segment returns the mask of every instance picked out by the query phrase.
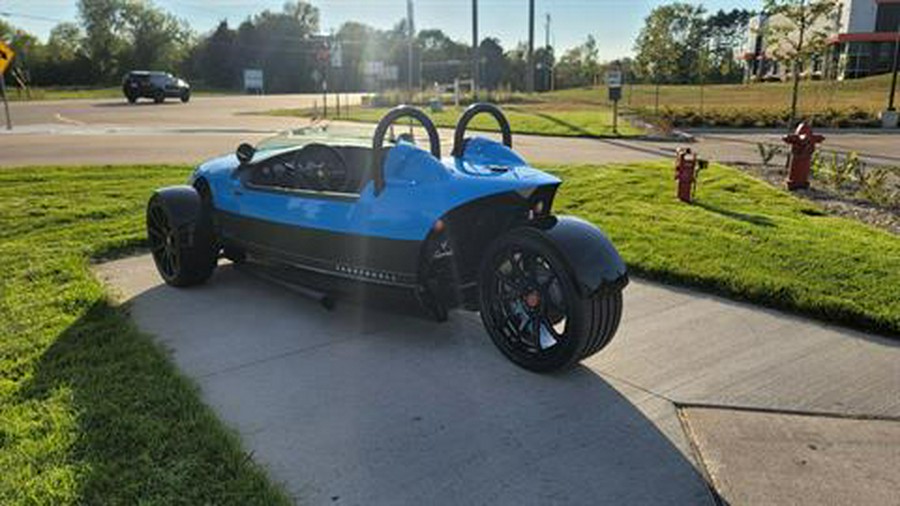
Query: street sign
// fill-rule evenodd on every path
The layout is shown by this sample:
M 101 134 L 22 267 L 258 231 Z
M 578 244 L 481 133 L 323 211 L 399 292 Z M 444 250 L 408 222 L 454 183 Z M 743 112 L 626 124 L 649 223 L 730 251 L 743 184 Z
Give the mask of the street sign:
M 338 42 L 333 45 L 331 51 L 330 57 L 331 61 L 331 66 L 334 68 L 340 68 L 343 66 L 342 49 L 342 45 Z
M 244 86 L 245 92 L 253 92 L 262 94 L 264 91 L 264 74 L 262 69 L 244 69 Z
M 617 87 L 609 87 L 608 90 L 609 100 L 613 102 L 617 102 L 617 101 L 621 100 L 622 94 L 622 90 L 621 86 Z
M 613 88 L 622 88 L 623 79 L 622 70 L 608 70 L 606 74 L 606 82 L 608 87 Z
M 0 75 L 2 75 L 7 69 L 15 56 L 15 53 L 12 48 L 7 45 L 4 41 L 0 40 Z

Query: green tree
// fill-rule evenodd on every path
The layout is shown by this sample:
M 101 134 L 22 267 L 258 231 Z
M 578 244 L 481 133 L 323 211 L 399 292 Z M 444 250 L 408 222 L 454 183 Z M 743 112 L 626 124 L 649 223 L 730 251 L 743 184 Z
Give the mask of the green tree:
M 78 6 L 79 16 L 85 32 L 85 37 L 83 47 L 98 81 L 107 82 L 112 80 L 120 66 L 119 58 L 125 46 L 125 42 L 119 34 L 122 24 L 122 11 L 125 4 L 124 0 L 79 0 Z
M 696 63 L 704 44 L 705 18 L 705 10 L 702 6 L 679 2 L 655 7 L 647 18 L 634 46 L 636 71 L 644 80 L 659 83 L 663 82 L 674 83 L 694 82 L 697 76 Z
M 496 90 L 501 85 L 505 69 L 505 65 L 504 50 L 498 38 L 485 38 L 479 46 L 481 87 L 490 90 Z
M 832 32 L 833 24 L 828 22 L 837 14 L 839 4 L 838 0 L 766 0 L 764 6 L 768 19 L 763 31 L 769 52 L 779 59 L 792 62 L 793 87 L 791 109 L 791 127 L 796 123 L 800 72 L 804 62 L 821 55 L 826 45 L 827 38 Z
M 211 34 L 201 39 L 194 47 L 191 53 L 189 65 L 191 75 L 196 77 L 208 85 L 220 88 L 233 88 L 238 84 L 239 72 L 235 59 L 237 32 L 230 28 L 227 21 L 223 20 Z
M 739 82 L 742 78 L 742 70 L 737 63 L 736 51 L 746 36 L 749 21 L 755 13 L 745 9 L 733 9 L 730 11 L 720 10 L 706 18 L 706 30 L 705 37 L 708 43 L 708 51 L 703 51 L 707 57 L 708 70 L 705 79 L 716 82 Z
M 174 70 L 183 59 L 191 42 L 191 31 L 185 23 L 172 15 L 147 3 L 139 2 L 127 2 L 121 9 L 121 34 L 127 45 L 120 58 L 125 67 L 136 68 Z M 120 72 L 124 72 L 126 68 L 119 68 Z
M 556 67 L 556 80 L 559 88 L 564 88 L 593 85 L 595 76 L 599 74 L 599 49 L 593 36 L 589 36 L 585 43 L 570 49 L 564 53 Z

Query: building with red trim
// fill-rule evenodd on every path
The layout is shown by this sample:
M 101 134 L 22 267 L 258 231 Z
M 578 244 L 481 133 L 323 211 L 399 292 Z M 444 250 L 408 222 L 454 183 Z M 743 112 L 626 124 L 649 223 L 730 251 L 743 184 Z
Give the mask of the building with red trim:
M 900 36 L 900 0 L 841 0 L 835 17 L 821 22 L 813 29 L 828 33 L 827 48 L 824 53 L 802 63 L 800 73 L 804 78 L 823 79 L 850 79 L 886 73 L 891 71 Z M 777 48 L 767 46 L 764 34 L 767 26 L 779 22 L 778 17 L 761 14 L 751 21 L 743 57 L 745 64 L 745 81 L 789 80 L 792 74 L 792 62 L 779 60 Z

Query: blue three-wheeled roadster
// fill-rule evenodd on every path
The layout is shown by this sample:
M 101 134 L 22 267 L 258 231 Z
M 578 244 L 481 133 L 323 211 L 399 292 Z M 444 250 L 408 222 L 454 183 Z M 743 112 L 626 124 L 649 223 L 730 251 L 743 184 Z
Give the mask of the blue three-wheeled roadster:
M 451 156 L 442 158 L 439 133 L 425 113 L 408 105 L 394 108 L 381 120 L 371 141 L 338 135 L 333 127 L 311 126 L 253 146 L 242 144 L 234 154 L 207 161 L 194 172 L 187 185 L 159 189 L 150 199 L 147 211 L 148 238 L 157 268 L 165 282 L 179 288 L 203 283 L 211 276 L 221 256 L 327 303 L 349 286 L 357 292 L 398 291 L 416 298 L 428 315 L 442 322 L 455 307 L 478 311 L 494 343 L 512 362 L 534 371 L 552 371 L 571 366 L 608 345 L 621 319 L 622 291 L 628 280 L 625 266 L 613 245 L 599 229 L 578 218 L 552 215 L 553 200 L 561 180 L 533 168 L 513 151 L 509 122 L 496 106 L 478 103 L 466 110 L 457 126 Z M 501 126 L 502 142 L 465 136 L 469 122 L 481 113 L 491 114 Z M 429 150 L 418 148 L 411 133 L 393 137 L 393 124 L 402 117 L 417 120 L 428 134 Z

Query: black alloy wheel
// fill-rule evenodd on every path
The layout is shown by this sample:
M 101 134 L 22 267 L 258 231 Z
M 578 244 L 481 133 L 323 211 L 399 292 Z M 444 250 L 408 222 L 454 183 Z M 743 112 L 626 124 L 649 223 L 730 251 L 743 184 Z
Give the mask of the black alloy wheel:
M 495 241 L 482 267 L 480 292 L 482 320 L 495 345 L 513 362 L 531 371 L 546 372 L 568 368 L 603 348 L 609 341 L 617 328 L 621 314 L 621 290 L 614 290 L 584 297 L 579 294 L 563 259 L 542 239 L 514 231 Z
M 149 243 L 153 257 L 160 273 L 166 281 L 177 278 L 181 267 L 180 251 L 177 245 L 177 229 L 171 225 L 167 214 L 161 206 L 151 206 L 148 210 L 147 226 Z
M 210 278 L 217 264 L 218 250 L 210 224 L 205 219 L 194 225 L 192 233 L 175 225 L 171 215 L 157 195 L 151 199 L 147 212 L 147 234 L 152 255 L 158 271 L 167 284 L 178 287 L 184 287 L 201 284 Z

